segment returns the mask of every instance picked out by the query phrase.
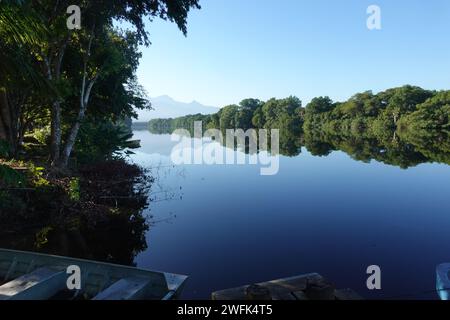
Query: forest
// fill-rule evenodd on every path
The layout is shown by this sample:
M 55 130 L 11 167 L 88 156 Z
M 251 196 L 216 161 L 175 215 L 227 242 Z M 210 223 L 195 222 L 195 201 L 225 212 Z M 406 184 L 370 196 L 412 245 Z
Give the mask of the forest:
M 132 141 L 131 122 L 136 116 L 136 110 L 152 108 L 146 93 L 137 80 L 136 73 L 141 57 L 140 47 L 151 45 L 148 23 L 158 18 L 174 23 L 186 36 L 188 15 L 191 10 L 200 8 L 197 0 L 89 0 L 77 2 L 62 0 L 2 0 L 0 6 L 0 247 L 46 251 L 66 255 L 96 258 L 130 264 L 135 254 L 145 247 L 144 233 L 148 226 L 141 212 L 148 204 L 147 194 L 153 180 L 143 169 L 126 161 L 130 149 L 139 147 L 139 141 Z M 75 28 L 69 27 L 74 20 L 80 22 Z M 50 248 L 52 243 L 58 244 L 58 248 Z M 78 10 L 80 17 L 74 17 Z
M 371 91 L 356 94 L 344 102 L 336 102 L 328 97 L 318 97 L 313 99 L 304 108 L 300 99 L 293 96 L 283 99 L 271 99 L 265 102 L 257 99 L 246 99 L 236 105 L 230 105 L 211 115 L 193 115 L 172 119 L 155 119 L 148 122 L 150 131 L 156 133 L 170 133 L 179 128 L 193 130 L 194 121 L 203 121 L 203 128 L 238 129 L 280 129 L 280 151 L 283 155 L 292 156 L 299 154 L 303 145 L 314 155 L 325 155 L 334 150 L 342 150 L 359 160 L 366 161 L 373 159 L 404 168 L 431 161 L 450 164 L 450 91 L 435 91 L 423 89 L 416 86 L 406 85 L 401 87 L 389 89 L 376 94 Z

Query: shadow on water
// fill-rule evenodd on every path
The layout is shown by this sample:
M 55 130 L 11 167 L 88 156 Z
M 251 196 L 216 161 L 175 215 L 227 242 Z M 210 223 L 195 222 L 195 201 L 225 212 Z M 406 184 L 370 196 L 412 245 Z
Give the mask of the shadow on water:
M 176 217 L 169 213 L 165 216 L 156 218 L 152 215 L 149 204 L 183 198 L 182 188 L 173 189 L 166 187 L 163 180 L 175 170 L 178 176 L 183 176 L 183 172 L 172 165 L 159 165 L 145 169 L 138 167 L 126 173 L 128 165 L 122 164 L 118 166 L 93 166 L 81 170 L 80 189 L 80 203 L 68 204 L 57 195 L 46 203 L 42 195 L 29 194 L 25 195 L 33 212 L 22 220 L 16 220 L 13 212 L 2 212 L 0 223 L 0 247 L 10 249 L 45 253 L 127 265 L 135 265 L 135 256 L 148 249 L 146 236 L 152 226 L 162 223 L 169 223 Z M 49 214 L 41 214 L 47 210 Z
M 26 209 L 24 214 L 19 215 L 15 212 L 7 210 L 1 213 L 0 230 L 0 247 L 4 248 L 28 251 L 32 251 L 129 265 L 134 265 L 134 260 L 137 254 L 147 249 L 146 235 L 152 223 L 151 218 L 144 216 L 144 211 L 148 210 L 151 191 L 154 181 L 149 171 L 122 161 L 104 163 L 80 168 L 79 189 L 76 201 L 69 200 L 65 192 L 59 192 L 57 187 L 42 190 L 18 191 L 17 198 L 24 202 Z

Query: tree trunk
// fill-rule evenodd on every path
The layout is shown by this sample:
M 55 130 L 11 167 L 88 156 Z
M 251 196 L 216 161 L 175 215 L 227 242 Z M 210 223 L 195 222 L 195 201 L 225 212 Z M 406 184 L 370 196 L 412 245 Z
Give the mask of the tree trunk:
M 77 118 L 71 129 L 68 137 L 61 157 L 60 162 L 63 167 L 67 167 L 70 156 L 77 138 L 78 134 L 81 124 L 84 119 L 87 108 L 89 101 L 92 89 L 97 79 L 98 75 L 93 78 L 87 85 L 86 79 L 87 75 L 85 74 L 82 84 L 80 103 L 80 108 L 78 113 Z
M 2 89 L 0 89 L 0 139 L 3 140 L 8 141 L 10 140 L 10 136 L 9 134 L 10 130 L 9 126 L 10 122 L 9 108 L 6 94 L 6 90 Z
M 81 122 L 84 117 L 84 110 L 80 109 L 79 116 L 78 114 L 77 120 L 72 127 L 66 142 L 61 158 L 60 163 L 62 167 L 67 167 L 71 153 L 77 137 L 81 123 Z
M 52 106 L 51 119 L 51 166 L 59 166 L 60 155 L 61 135 L 61 107 L 59 101 L 55 101 Z
M 16 155 L 16 144 L 17 130 L 16 132 L 17 125 L 15 122 L 14 111 L 11 106 L 6 89 L 0 89 L 0 139 L 5 140 L 8 144 L 11 150 L 11 155 Z
M 80 93 L 80 108 L 75 122 L 72 126 L 69 134 L 66 141 L 64 149 L 61 156 L 60 162 L 63 167 L 67 167 L 72 151 L 76 141 L 81 124 L 84 119 L 86 111 L 89 101 L 92 89 L 99 75 L 100 71 L 91 79 L 89 79 L 88 74 L 88 64 L 93 40 L 93 30 L 92 32 L 87 47 L 86 54 L 84 58 L 83 74 Z M 95 24 L 93 28 L 94 31 Z
M 61 101 L 60 97 L 56 97 L 52 104 L 51 115 L 51 164 L 54 167 L 60 165 L 60 159 L 61 153 L 60 153 L 62 137 L 61 120 Z M 62 64 L 66 48 L 69 40 L 67 37 L 64 42 L 60 46 L 57 50 L 58 54 L 57 54 L 55 63 L 52 63 L 52 59 L 48 57 L 44 57 L 44 61 L 46 65 L 47 69 L 47 76 L 48 80 L 53 81 L 59 81 L 61 77 L 61 72 Z

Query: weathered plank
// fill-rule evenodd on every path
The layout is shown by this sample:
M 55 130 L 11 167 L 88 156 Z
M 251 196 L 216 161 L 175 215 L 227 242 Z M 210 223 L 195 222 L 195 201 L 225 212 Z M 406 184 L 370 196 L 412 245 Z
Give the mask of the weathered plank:
M 128 278 L 122 279 L 116 282 L 93 298 L 93 300 L 136 300 L 145 298 L 145 293 L 150 283 L 149 280 L 142 278 L 135 277 L 133 278 Z
M 257 285 L 268 289 L 273 299 L 277 300 L 284 299 L 290 300 L 295 298 L 291 293 L 305 290 L 308 283 L 322 281 L 323 277 L 316 273 L 302 275 L 288 278 L 259 283 Z M 215 292 L 211 295 L 213 300 L 251 300 L 247 294 L 248 285 L 244 286 Z
M 362 299 L 358 294 L 350 289 L 336 290 L 332 284 L 327 281 L 320 275 L 316 273 L 312 273 L 303 275 L 266 282 L 255 284 L 271 292 L 268 297 L 274 300 L 349 300 Z M 215 292 L 211 295 L 213 300 L 253 300 L 252 295 L 248 293 L 249 285 Z
M 0 287 L 0 300 L 42 300 L 49 299 L 57 293 L 65 288 L 67 275 L 64 271 L 60 271 L 47 268 L 41 268 L 18 278 L 8 282 L 1 286 Z

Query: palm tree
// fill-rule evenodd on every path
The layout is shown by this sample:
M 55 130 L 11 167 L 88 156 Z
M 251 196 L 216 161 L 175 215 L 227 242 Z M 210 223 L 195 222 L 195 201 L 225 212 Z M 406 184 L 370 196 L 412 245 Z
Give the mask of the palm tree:
M 29 7 L 24 0 L 5 0 L 0 2 L 0 86 L 4 85 L 6 80 L 6 76 L 16 73 L 25 74 L 33 80 L 37 80 L 40 84 L 39 72 L 35 72 L 33 68 L 29 63 L 29 56 L 31 52 L 31 48 L 42 41 L 43 36 L 46 32 L 45 26 Z
M 41 87 L 50 85 L 37 69 L 35 69 L 32 63 L 33 59 L 32 48 L 41 41 L 42 37 L 46 31 L 44 25 L 36 15 L 31 10 L 25 0 L 5 0 L 0 3 L 0 139 L 4 140 L 9 144 L 14 155 L 17 150 L 19 141 L 21 105 L 13 104 L 10 93 L 16 91 L 25 83 Z

